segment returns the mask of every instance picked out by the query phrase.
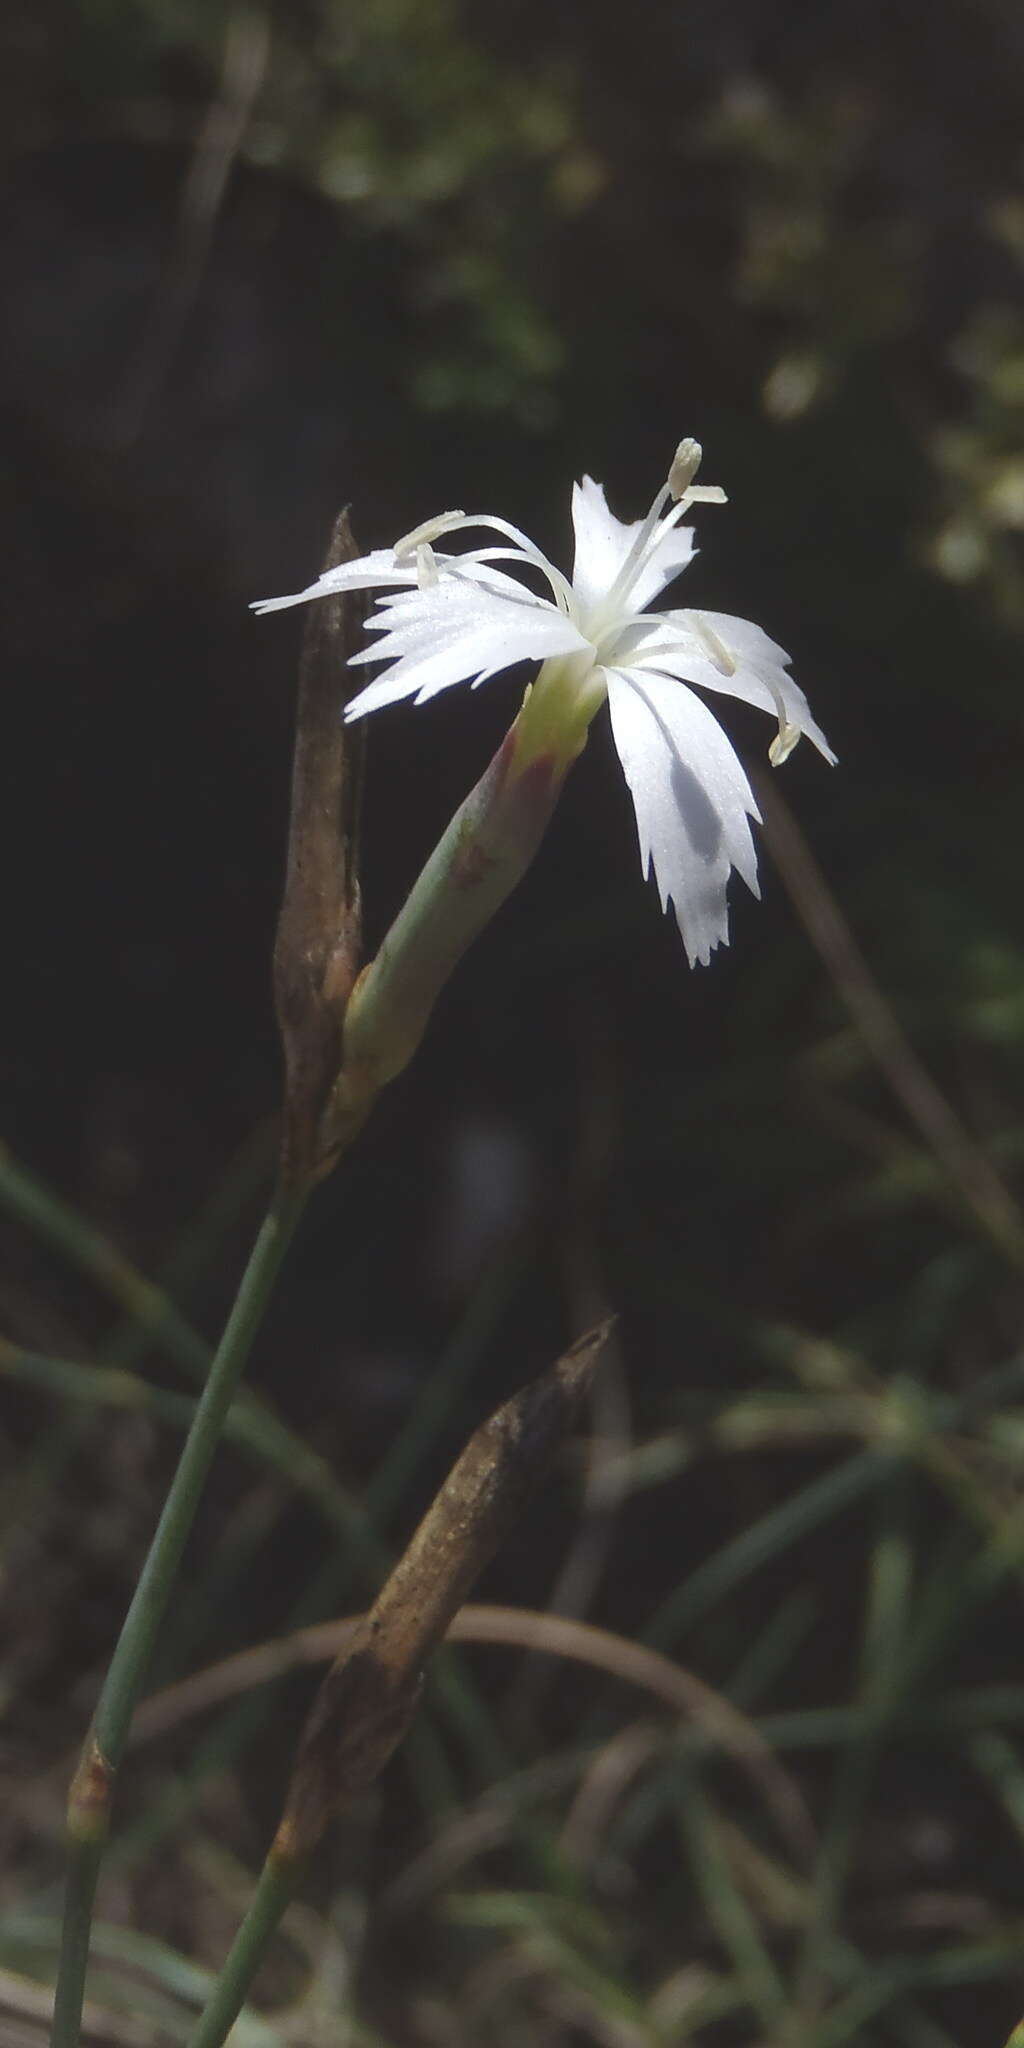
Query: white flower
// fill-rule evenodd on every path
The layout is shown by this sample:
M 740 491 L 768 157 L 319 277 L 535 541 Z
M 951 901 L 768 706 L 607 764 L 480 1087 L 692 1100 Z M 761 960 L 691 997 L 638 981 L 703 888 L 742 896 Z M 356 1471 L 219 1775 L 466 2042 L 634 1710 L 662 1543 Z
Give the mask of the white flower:
M 686 684 L 739 698 L 776 716 L 779 729 L 768 754 L 777 766 L 805 734 L 829 763 L 836 759 L 787 670 L 789 657 L 754 624 L 712 611 L 646 609 L 691 560 L 695 536 L 680 520 L 693 502 L 724 502 L 724 492 L 692 484 L 701 458 L 698 443 L 684 440 L 645 519 L 624 525 L 609 511 L 602 486 L 587 477 L 572 490 L 575 560 L 571 583 L 517 528 L 498 518 L 445 512 L 390 547 L 328 571 L 306 591 L 254 605 L 262 613 L 341 591 L 386 589 L 368 629 L 383 638 L 352 662 L 386 661 L 388 667 L 347 705 L 348 720 L 411 696 L 419 704 L 457 682 L 479 684 L 523 659 L 543 663 L 520 718 L 523 760 L 550 752 L 567 762 L 580 750 L 593 717 L 607 697 L 613 738 L 634 803 L 644 870 L 655 876 L 664 909 L 671 900 L 691 963 L 707 962 L 714 947 L 728 940 L 727 881 L 733 866 L 757 896 L 756 856 L 749 821 L 760 816 L 744 770 L 716 718 Z M 435 549 L 440 538 L 468 527 L 491 529 L 503 542 L 454 555 Z M 531 591 L 497 563 L 539 572 L 551 595 Z

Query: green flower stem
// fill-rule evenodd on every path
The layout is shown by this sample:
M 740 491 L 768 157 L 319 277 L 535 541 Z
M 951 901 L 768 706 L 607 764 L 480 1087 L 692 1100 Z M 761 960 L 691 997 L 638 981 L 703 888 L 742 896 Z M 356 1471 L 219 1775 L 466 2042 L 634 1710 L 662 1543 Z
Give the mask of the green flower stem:
M 67 1871 L 58 1976 L 55 1995 L 52 2038 L 53 2048 L 79 2041 L 95 1894 L 103 1854 L 105 1830 L 93 1838 L 73 1834 L 69 1815 Z
M 114 1786 L 137 1701 L 203 1485 L 241 1373 L 282 1262 L 304 1207 L 307 1189 L 276 1197 L 257 1239 L 195 1414 L 152 1542 L 115 1649 L 68 1801 L 69 1872 L 65 1922 L 55 2002 L 53 2048 L 78 2048 L 92 1906 L 108 1828 Z
M 135 1591 L 94 1717 L 93 1736 L 104 1759 L 116 1768 L 123 1750 L 130 1720 L 209 1466 L 237 1384 L 306 1198 L 304 1194 L 275 1201 L 260 1231 L 200 1400 L 148 1556 Z
M 308 1859 L 302 1857 L 288 1858 L 272 1851 L 265 1861 L 255 1893 L 209 2000 L 188 2043 L 188 2048 L 221 2048 L 243 2006 L 249 1988 L 266 1952 L 267 1944 L 299 1886 Z

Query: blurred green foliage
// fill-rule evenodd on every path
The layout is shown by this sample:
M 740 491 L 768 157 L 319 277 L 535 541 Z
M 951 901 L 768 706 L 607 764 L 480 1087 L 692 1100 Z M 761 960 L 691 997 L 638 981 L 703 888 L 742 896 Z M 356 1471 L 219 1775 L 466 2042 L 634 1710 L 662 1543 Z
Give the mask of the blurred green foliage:
M 526 427 L 548 426 L 568 370 L 557 253 L 572 224 L 642 207 L 644 241 L 661 255 L 661 318 L 687 320 L 693 275 L 673 254 L 682 194 L 692 186 L 718 258 L 700 277 L 702 324 L 729 332 L 745 307 L 759 318 L 762 403 L 769 418 L 789 423 L 828 405 L 866 358 L 896 391 L 932 477 L 916 539 L 925 560 L 952 582 L 986 585 L 1013 620 L 1021 619 L 1019 537 L 1024 526 L 1024 332 L 1019 311 L 1024 230 L 1017 152 L 1019 19 L 1013 0 L 955 1 L 938 12 L 835 4 L 813 19 L 790 0 L 739 0 L 723 11 L 641 0 L 619 33 L 600 9 L 512 0 L 496 11 L 453 0 L 316 0 L 266 13 L 250 4 L 81 3 L 61 30 L 45 13 L 13 35 L 9 130 L 34 142 L 52 125 L 187 145 L 212 104 L 230 107 L 248 45 L 268 43 L 238 146 L 243 160 L 303 184 L 337 206 L 368 252 L 380 228 L 401 235 L 410 265 L 410 292 L 427 329 L 423 354 L 406 366 L 411 394 L 426 408 L 513 411 Z M 612 249 L 606 299 L 591 310 L 603 352 L 615 354 L 617 281 Z

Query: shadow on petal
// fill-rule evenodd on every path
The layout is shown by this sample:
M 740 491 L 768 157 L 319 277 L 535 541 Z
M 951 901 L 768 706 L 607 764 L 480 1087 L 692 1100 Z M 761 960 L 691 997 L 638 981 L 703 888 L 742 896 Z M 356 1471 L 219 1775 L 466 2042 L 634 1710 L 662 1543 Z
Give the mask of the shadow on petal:
M 671 769 L 671 785 L 681 821 L 695 855 L 707 866 L 726 857 L 723 852 L 724 838 L 723 824 L 703 785 L 691 768 L 675 753 Z

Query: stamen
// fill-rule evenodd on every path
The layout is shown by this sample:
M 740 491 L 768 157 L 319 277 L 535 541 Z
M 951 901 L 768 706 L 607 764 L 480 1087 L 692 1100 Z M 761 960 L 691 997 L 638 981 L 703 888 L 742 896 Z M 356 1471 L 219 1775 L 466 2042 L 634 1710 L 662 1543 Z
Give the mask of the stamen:
M 736 674 L 737 662 L 729 650 L 699 612 L 691 612 L 690 617 L 698 635 L 715 667 L 727 678 Z
M 457 523 L 465 520 L 466 514 L 461 510 L 453 510 L 438 515 L 418 526 L 395 543 L 393 550 L 396 562 L 416 554 L 421 545 L 430 543 L 452 528 Z
M 790 722 L 781 693 L 770 677 L 762 673 L 761 679 L 770 691 L 774 702 L 778 723 L 778 731 L 768 750 L 768 758 L 773 767 L 781 766 L 791 755 L 802 736 L 800 728 Z
M 794 750 L 801 737 L 801 729 L 789 721 L 781 692 L 768 674 L 758 670 L 759 679 L 771 693 L 778 721 L 778 732 L 767 753 L 772 766 L 780 766 Z M 727 677 L 735 675 L 737 668 L 736 659 L 703 617 L 698 612 L 691 612 L 689 616 L 716 667 Z
M 667 481 L 658 492 L 602 602 L 602 614 L 608 611 L 628 589 L 649 550 L 653 535 L 659 539 L 669 523 L 674 523 L 675 509 L 659 529 L 658 524 L 665 501 L 669 494 L 669 485 Z
M 505 560 L 520 563 L 526 562 L 539 568 L 547 578 L 558 606 L 568 616 L 572 616 L 573 604 L 572 587 L 567 577 L 544 557 L 539 550 L 522 546 L 514 548 L 493 547 L 471 550 L 460 556 L 448 557 L 445 566 L 445 574 L 465 574 L 467 564 L 485 564 Z M 522 601 L 535 604 L 547 602 L 526 588 L 522 588 Z M 510 592 L 502 591 L 502 595 L 512 596 Z
M 780 716 L 779 732 L 768 749 L 768 756 L 771 766 L 776 767 L 781 766 L 794 750 L 802 735 L 799 728 L 787 722 L 784 716 Z
M 680 499 L 698 472 L 702 458 L 702 445 L 693 438 L 686 437 L 678 445 L 668 475 L 668 488 L 674 502 Z
M 515 545 L 513 559 L 523 559 L 539 569 L 548 581 L 559 607 L 571 613 L 571 587 L 567 579 L 529 539 L 522 531 L 509 522 L 491 515 L 468 515 L 461 511 L 452 511 L 437 516 L 402 538 L 394 547 L 396 562 L 406 558 L 441 535 L 465 528 L 484 527 L 503 535 Z M 459 557 L 450 557 L 443 561 L 444 574 L 457 573 Z
M 416 547 L 417 585 L 420 590 L 436 585 L 439 579 L 439 572 L 433 549 L 429 543 L 421 543 Z
M 646 562 L 655 552 L 667 535 L 678 523 L 693 502 L 724 503 L 727 497 L 720 486 L 694 486 L 690 480 L 696 474 L 702 455 L 700 444 L 692 439 L 684 439 L 678 446 L 665 484 L 658 493 L 603 601 L 602 614 L 624 596 Z M 662 517 L 665 502 L 670 496 L 674 501 L 668 513 Z
M 789 757 L 803 736 L 801 728 L 790 722 L 782 694 L 769 673 L 756 668 L 756 678 L 771 695 L 778 722 L 778 731 L 768 750 L 768 757 L 773 767 L 781 766 Z M 738 662 L 702 616 L 692 610 L 684 614 L 718 671 L 729 678 L 737 672 Z M 692 653 L 692 642 L 685 639 L 663 641 L 655 635 L 648 649 L 641 643 L 627 659 L 657 669 L 658 663 L 677 655 Z M 620 661 L 625 658 L 622 643 L 626 633 L 650 629 L 658 623 L 656 615 L 638 614 L 633 618 L 618 622 L 612 638 Z M 609 659 L 608 653 L 598 640 L 596 651 L 599 662 Z

